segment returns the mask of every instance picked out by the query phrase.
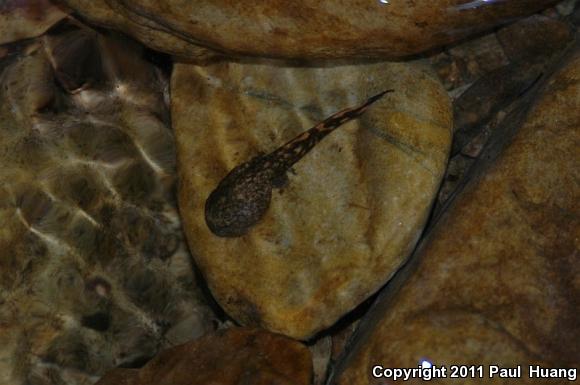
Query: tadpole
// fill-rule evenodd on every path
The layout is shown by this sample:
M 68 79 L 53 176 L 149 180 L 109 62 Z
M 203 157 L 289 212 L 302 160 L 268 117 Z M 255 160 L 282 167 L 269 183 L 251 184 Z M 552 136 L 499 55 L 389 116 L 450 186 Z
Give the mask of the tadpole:
M 288 182 L 287 173 L 292 166 L 311 150 L 314 146 L 335 129 L 347 122 L 358 117 L 365 112 L 368 107 L 386 94 L 394 90 L 386 90 L 370 98 L 359 106 L 344 109 L 332 115 L 326 119 L 300 134 L 277 149 L 267 154 L 257 156 L 235 167 L 225 176 L 211 193 L 205 203 L 205 218 L 208 228 L 216 235 L 222 237 L 238 237 L 247 233 L 249 229 L 260 221 L 265 214 L 270 204 L 273 188 L 281 188 Z

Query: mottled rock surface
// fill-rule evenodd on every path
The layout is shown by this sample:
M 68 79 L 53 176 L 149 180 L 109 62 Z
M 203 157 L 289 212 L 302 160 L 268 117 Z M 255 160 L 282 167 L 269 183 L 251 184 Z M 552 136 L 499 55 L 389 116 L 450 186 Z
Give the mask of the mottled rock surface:
M 453 105 L 454 111 L 454 135 L 451 156 L 456 155 L 482 131 L 487 123 L 501 110 L 517 99 L 537 81 L 545 68 L 542 64 L 530 64 L 526 62 L 509 64 L 483 76 L 472 85 L 455 100 Z
M 198 45 L 194 44 L 188 39 L 159 27 L 153 22 L 134 14 L 129 14 L 119 5 L 113 2 L 102 0 L 74 0 L 70 4 L 78 14 L 96 24 L 100 26 L 106 27 L 121 31 L 130 35 L 152 49 L 178 56 L 191 58 L 195 60 L 204 61 L 215 56 L 216 52 L 207 49 Z
M 206 0 L 190 2 L 139 0 L 99 0 L 65 0 L 66 4 L 90 20 L 119 29 L 162 51 L 179 54 L 195 59 L 207 57 L 207 48 L 233 56 L 243 55 L 292 58 L 399 57 L 415 54 L 458 40 L 478 31 L 490 28 L 514 17 L 533 13 L 554 2 L 553 0 L 520 0 L 500 1 L 466 0 L 409 1 L 355 0 L 347 2 L 340 0 L 321 2 L 312 0 L 288 1 L 284 0 L 243 2 L 227 0 Z
M 572 40 L 573 32 L 568 24 L 560 20 L 555 19 L 540 15 L 536 15 L 524 19 L 499 30 L 497 33 L 497 37 L 509 59 L 514 62 L 521 61 L 539 61 L 562 49 Z
M 454 100 L 454 131 L 451 157 L 434 212 L 439 211 L 448 197 L 462 181 L 466 172 L 478 157 L 488 138 L 512 109 L 517 109 L 523 102 L 523 97 L 552 63 L 558 61 L 563 51 L 574 42 L 573 27 L 561 12 L 556 12 L 556 9 L 570 12 L 570 5 L 565 1 L 543 12 L 550 17 L 540 14 L 534 15 L 503 27 L 493 33 L 453 46 L 430 58 L 439 76 Z
M 70 24 L 65 25 L 0 61 L 0 244 L 0 383 L 4 385 L 35 384 L 91 384 L 107 370 L 118 365 L 131 365 L 155 354 L 159 348 L 193 339 L 211 328 L 212 314 L 204 304 L 196 287 L 191 258 L 184 243 L 175 200 L 175 156 L 173 138 L 169 125 L 166 91 L 167 81 L 155 67 L 142 59 L 142 49 L 127 41 Z
M 451 115 L 448 97 L 430 70 L 420 64 L 389 63 L 319 68 L 291 67 L 277 63 L 267 62 L 254 64 L 218 63 L 210 66 L 176 65 L 172 79 L 172 117 L 177 139 L 180 182 L 179 200 L 189 245 L 216 299 L 231 316 L 244 325 L 256 325 L 300 339 L 306 338 L 329 326 L 382 286 L 412 249 L 420 235 L 445 167 L 450 143 Z M 209 231 L 204 218 L 204 204 L 209 194 L 233 167 L 261 152 L 269 152 L 338 110 L 355 105 L 381 90 L 395 89 L 371 107 L 360 119 L 347 123 L 328 136 L 295 166 L 284 189 L 274 191 L 271 206 L 262 220 L 241 238 L 219 238 Z
M 312 376 L 312 363 L 309 350 L 300 343 L 283 336 L 257 329 L 231 328 L 213 334 L 207 335 L 195 341 L 173 347 L 162 352 L 140 369 L 117 369 L 106 375 L 95 385 L 187 385 L 200 384 L 223 385 L 310 385 Z
M 336 369 L 332 384 L 357 385 L 382 384 L 384 380 L 372 379 L 371 369 L 376 363 L 388 367 L 415 367 L 425 359 L 437 365 L 461 364 L 514 366 L 524 365 L 524 378 L 513 381 L 497 378 L 493 380 L 465 379 L 461 383 L 528 384 L 542 383 L 567 384 L 568 380 L 541 380 L 527 378 L 527 364 L 537 364 L 546 367 L 579 367 L 580 360 L 580 314 L 578 310 L 580 266 L 578 241 L 580 234 L 580 185 L 580 177 L 578 144 L 580 139 L 580 56 L 577 52 L 571 61 L 547 82 L 523 124 L 498 157 L 494 159 L 495 146 L 491 146 L 482 157 L 490 160 L 480 168 L 480 174 L 470 182 L 442 216 L 413 259 L 413 263 L 392 281 L 376 306 L 363 321 L 352 351 Z M 456 378 L 437 381 L 441 384 L 455 384 Z M 510 136 L 503 132 L 496 145 Z M 419 379 L 407 383 L 423 383 Z
M 0 2 L 0 45 L 34 37 L 41 35 L 53 25 L 67 16 L 66 11 L 52 3 L 50 0 L 4 0 Z
M 491 33 L 450 47 L 435 55 L 429 58 L 432 63 L 444 85 L 451 95 L 455 95 L 462 90 L 463 87 L 479 79 L 480 77 L 509 63 L 509 62 L 500 43 L 497 38 L 495 33 Z

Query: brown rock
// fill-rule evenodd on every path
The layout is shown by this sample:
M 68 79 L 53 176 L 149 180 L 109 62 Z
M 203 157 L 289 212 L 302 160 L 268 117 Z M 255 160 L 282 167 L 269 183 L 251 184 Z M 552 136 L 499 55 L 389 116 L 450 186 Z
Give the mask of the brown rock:
M 217 300 L 230 315 L 244 325 L 256 325 L 303 340 L 329 326 L 378 289 L 405 259 L 419 237 L 444 170 L 450 143 L 450 107 L 447 95 L 430 70 L 420 64 L 386 63 L 354 66 L 312 67 L 293 67 L 266 62 L 257 64 L 220 63 L 204 67 L 180 64 L 175 66 L 172 81 L 172 116 L 177 138 L 180 175 L 180 207 L 190 247 Z M 274 191 L 272 202 L 264 218 L 241 238 L 219 238 L 209 231 L 204 218 L 204 205 L 209 194 L 230 169 L 261 152 L 269 152 L 334 112 L 361 102 L 371 95 L 389 88 L 396 90 L 374 104 L 362 117 L 339 128 L 320 143 L 294 167 L 295 174 L 290 173 L 287 188 Z
M 510 64 L 494 32 L 474 39 L 471 39 L 446 49 L 442 52 L 432 56 L 429 59 L 434 67 L 439 77 L 451 95 L 458 93 L 466 86 L 472 83 L 484 75 L 508 64 Z
M 62 25 L 16 54 L 0 61 L 0 238 L 0 383 L 4 385 L 87 384 L 112 367 L 131 364 L 154 355 L 160 346 L 177 344 L 196 337 L 211 329 L 212 315 L 199 293 L 184 240 L 173 194 L 176 179 L 174 148 L 165 95 L 167 81 L 157 69 L 142 59 L 142 49 L 122 38 L 106 37 L 78 25 Z
M 216 55 L 217 53 L 192 43 L 176 34 L 154 25 L 154 22 L 148 22 L 138 15 L 130 14 L 128 16 L 124 9 L 114 3 L 104 0 L 74 0 L 69 4 L 83 17 L 98 25 L 104 26 L 124 32 L 132 36 L 147 46 L 156 50 L 178 56 L 185 57 L 200 61 L 204 61 Z
M 373 379 L 370 368 L 377 364 L 387 367 L 416 367 L 425 359 L 436 365 L 463 364 L 510 367 L 522 365 L 523 377 L 516 380 L 489 378 L 486 367 L 485 379 L 463 379 L 462 384 L 534 384 L 538 383 L 569 384 L 567 379 L 555 380 L 528 378 L 527 365 L 577 369 L 580 359 L 580 315 L 578 308 L 580 267 L 578 240 L 580 233 L 580 189 L 578 185 L 580 178 L 578 143 L 580 139 L 580 55 L 577 51 L 573 59 L 544 85 L 543 92 L 503 152 L 494 160 L 497 147 L 491 146 L 483 157 L 492 163 L 482 167 L 485 172 L 471 181 L 442 216 L 406 269 L 391 282 L 372 311 L 361 325 L 359 336 L 350 355 L 346 357 L 336 371 L 331 384 L 367 385 L 384 383 L 385 379 Z M 456 384 L 458 379 L 439 379 L 438 384 Z M 494 139 L 506 142 L 509 132 L 503 132 Z M 418 379 L 407 382 L 413 384 L 424 383 Z
M 497 32 L 497 36 L 506 54 L 512 62 L 531 61 L 536 61 L 549 57 L 554 53 L 563 49 L 572 41 L 573 33 L 569 25 L 563 21 L 551 18 L 541 15 L 536 15 L 519 21 L 501 29 Z
M 470 83 L 478 79 L 484 75 L 508 64 L 509 62 L 495 34 L 491 33 L 475 39 L 471 39 L 461 44 L 452 47 L 448 49 L 449 53 L 458 64 L 462 71 L 462 76 L 464 84 Z
M 102 385 L 108 384 L 109 385 L 142 385 L 137 381 L 139 370 L 137 369 L 128 369 L 116 368 L 111 371 L 106 373 L 98 382 L 97 384 Z
M 64 0 L 67 4 L 90 20 L 117 28 L 134 36 L 146 44 L 170 53 L 178 53 L 196 60 L 205 55 L 198 48 L 186 49 L 186 44 L 207 48 L 230 55 L 243 55 L 292 58 L 400 57 L 414 54 L 458 40 L 472 33 L 490 28 L 510 18 L 533 13 L 556 1 L 550 0 L 514 0 L 498 2 L 485 2 L 481 0 L 402 1 L 354 0 L 347 3 L 338 0 L 322 3 L 313 0 L 287 1 L 282 0 L 245 2 L 226 0 L 206 0 L 190 2 L 139 0 L 128 1 L 112 0 L 108 1 Z
M 3 0 L 0 4 L 0 45 L 14 42 L 20 40 L 32 38 L 41 35 L 52 26 L 67 16 L 66 10 L 59 7 L 49 0 Z
M 177 346 L 162 352 L 138 371 L 129 369 L 117 369 L 100 380 L 96 385 L 120 385 L 119 381 L 124 385 L 191 385 L 195 384 L 232 385 L 244 384 L 259 385 L 310 385 L 312 376 L 312 363 L 308 349 L 298 342 L 285 337 L 257 329 L 231 328 L 211 335 L 207 335 L 195 341 Z
M 521 62 L 511 64 L 491 72 L 482 77 L 458 97 L 454 102 L 454 135 L 451 155 L 454 156 L 484 130 L 486 124 L 499 112 L 519 97 L 535 83 L 545 69 L 542 64 L 531 64 L 527 62 Z

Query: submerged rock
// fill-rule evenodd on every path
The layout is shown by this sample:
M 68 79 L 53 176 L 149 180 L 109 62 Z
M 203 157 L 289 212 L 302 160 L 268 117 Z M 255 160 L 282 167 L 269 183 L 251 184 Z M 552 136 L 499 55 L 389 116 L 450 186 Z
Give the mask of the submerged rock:
M 49 0 L 3 0 L 0 4 L 0 45 L 36 37 L 42 34 L 52 26 L 67 16 L 66 10 L 59 7 Z
M 528 377 L 528 365 L 562 368 L 575 368 L 580 359 L 580 314 L 578 310 L 580 263 L 578 256 L 580 177 L 578 144 L 580 137 L 580 55 L 577 51 L 574 57 L 546 83 L 521 127 L 517 124 L 522 109 L 505 119 L 507 129 L 494 134 L 494 141 L 481 157 L 486 160 L 480 170 L 441 217 L 406 269 L 389 284 L 379 301 L 363 321 L 352 349 L 335 371 L 331 384 L 352 385 L 382 384 L 386 380 L 372 377 L 372 366 L 415 368 L 425 360 L 437 366 L 457 364 L 485 365 L 485 381 L 477 378 L 459 380 L 465 384 L 487 383 L 506 384 L 514 380 L 489 377 L 488 365 L 507 367 L 522 365 L 522 378 L 515 380 L 518 384 L 534 384 L 542 380 Z M 568 378 L 551 380 L 544 379 L 543 383 L 569 384 Z M 441 384 L 455 384 L 457 379 L 449 378 L 436 380 Z M 495 158 L 503 141 L 508 146 Z M 407 383 L 418 384 L 423 380 L 413 379 Z M 509 131 L 511 125 L 519 128 L 513 133 Z
M 91 21 L 122 30 L 154 48 L 194 59 L 207 58 L 208 50 L 235 56 L 243 55 L 286 58 L 368 58 L 372 57 L 395 58 L 421 53 L 429 49 L 456 41 L 476 32 L 491 28 L 514 17 L 530 14 L 556 2 L 552 0 L 521 0 L 499 1 L 474 0 L 405 1 L 369 0 L 354 0 L 347 2 L 337 0 L 322 2 L 310 0 L 290 1 L 277 0 L 265 2 L 255 1 L 206 0 L 191 2 L 136 0 L 129 1 L 111 0 L 65 0 L 66 4 Z
M 506 54 L 512 62 L 522 61 L 533 62 L 544 61 L 556 52 L 560 51 L 566 47 L 573 39 L 573 31 L 569 24 L 561 20 L 555 19 L 540 15 L 534 15 L 530 17 L 511 24 L 501 29 L 497 32 L 497 36 Z
M 454 156 L 483 131 L 487 123 L 501 110 L 506 108 L 515 100 L 521 97 L 539 78 L 545 68 L 543 64 L 531 64 L 527 62 L 519 62 L 502 67 L 483 76 L 473 84 L 454 101 L 454 135 L 451 155 Z
M 198 336 L 211 328 L 212 316 L 196 287 L 190 256 L 184 243 L 174 197 L 175 179 L 175 155 L 166 99 L 166 79 L 155 67 L 142 59 L 142 49 L 124 39 L 102 35 L 78 25 L 64 24 L 0 63 L 0 270 L 0 383 L 7 385 L 64 383 L 72 385 L 92 383 L 107 370 L 118 365 L 133 365 L 155 354 L 161 346 L 180 343 Z
M 266 332 L 258 329 L 230 328 L 214 334 L 207 335 L 197 340 L 165 350 L 139 370 L 129 369 L 116 369 L 106 375 L 95 385 L 182 385 L 201 384 L 224 385 L 310 385 L 312 376 L 312 362 L 308 349 L 303 345 L 286 337 Z
M 451 111 L 447 95 L 430 70 L 420 64 L 387 63 L 351 66 L 296 67 L 276 62 L 246 63 L 223 63 L 204 66 L 176 64 L 172 79 L 172 115 L 178 146 L 180 208 L 189 245 L 216 299 L 231 316 L 244 325 L 256 325 L 303 340 L 329 326 L 380 288 L 406 258 L 420 235 L 445 167 L 451 139 Z M 240 238 L 220 238 L 208 229 L 204 216 L 204 206 L 209 194 L 231 169 L 261 152 L 269 152 L 338 110 L 359 104 L 370 96 L 387 89 L 395 89 L 370 107 L 359 119 L 349 122 L 329 135 L 294 166 L 286 187 L 275 190 L 266 216 Z
M 78 14 L 96 24 L 102 26 L 121 31 L 130 35 L 152 49 L 178 56 L 185 57 L 200 61 L 204 61 L 215 56 L 216 52 L 194 44 L 188 39 L 159 27 L 152 22 L 141 16 L 134 14 L 129 14 L 118 4 L 104 0 L 73 0 L 69 4 Z

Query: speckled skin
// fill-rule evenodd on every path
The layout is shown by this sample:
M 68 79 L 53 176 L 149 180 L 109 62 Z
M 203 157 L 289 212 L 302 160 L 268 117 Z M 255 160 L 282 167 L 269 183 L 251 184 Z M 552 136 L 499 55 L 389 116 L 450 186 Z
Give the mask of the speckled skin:
M 257 156 L 246 162 L 236 167 L 226 175 L 208 197 L 205 207 L 205 219 L 210 230 L 216 235 L 222 237 L 238 237 L 243 235 L 262 218 L 269 207 L 273 188 L 283 186 L 286 180 L 286 172 L 328 134 L 345 123 L 360 116 L 371 105 L 387 93 L 394 90 L 386 90 L 370 98 L 364 103 L 358 106 L 341 110 L 283 145 L 269 154 Z

